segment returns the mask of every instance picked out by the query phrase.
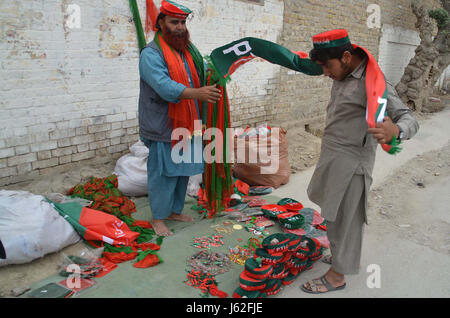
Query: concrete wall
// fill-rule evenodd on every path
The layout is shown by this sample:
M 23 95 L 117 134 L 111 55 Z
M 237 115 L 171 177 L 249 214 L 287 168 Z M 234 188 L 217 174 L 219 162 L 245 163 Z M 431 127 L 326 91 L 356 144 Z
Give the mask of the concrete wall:
M 127 0 L 9 0 L 0 2 L 0 185 L 21 181 L 54 171 L 66 171 L 76 163 L 120 157 L 138 139 L 137 104 L 139 89 L 138 54 L 135 30 Z M 212 49 L 242 37 L 253 36 L 276 42 L 294 50 L 310 52 L 312 35 L 333 28 L 347 28 L 353 42 L 365 46 L 378 58 L 382 26 L 388 25 L 414 31 L 415 18 L 411 12 L 408 0 L 387 1 L 341 0 L 322 1 L 318 0 L 178 0 L 195 12 L 188 24 L 193 40 L 203 54 L 208 54 Z M 262 123 L 277 124 L 291 122 L 307 123 L 320 119 L 328 102 L 331 81 L 323 77 L 309 77 L 256 59 L 245 65 L 233 75 L 229 88 L 233 126 L 237 127 Z M 372 3 L 380 7 L 380 27 L 368 27 L 367 22 L 372 13 L 366 10 Z M 137 0 L 144 22 L 145 0 Z M 437 6 L 438 0 L 429 0 L 429 6 Z
M 380 42 L 380 62 L 379 64 L 387 79 L 390 82 L 395 86 L 400 80 L 403 75 L 405 67 L 408 65 L 412 57 L 414 57 L 416 48 L 420 43 L 420 38 L 417 31 L 410 30 L 388 24 L 384 24 L 382 28 L 382 34 Z

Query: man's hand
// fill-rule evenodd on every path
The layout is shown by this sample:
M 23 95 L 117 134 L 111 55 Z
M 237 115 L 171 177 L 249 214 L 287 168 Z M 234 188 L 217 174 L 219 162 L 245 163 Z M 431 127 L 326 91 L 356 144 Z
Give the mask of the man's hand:
M 221 91 L 214 85 L 210 85 L 212 86 L 204 86 L 197 89 L 198 90 L 197 94 L 198 94 L 197 100 L 198 99 L 202 101 L 206 101 L 209 103 L 214 103 L 218 100 L 219 100 L 221 96 Z
M 384 117 L 384 122 L 382 123 L 378 123 L 376 124 L 376 128 L 370 128 L 368 129 L 368 133 L 373 134 L 373 137 L 377 140 L 379 144 L 385 144 L 389 143 L 392 139 L 392 138 L 396 138 L 399 134 L 399 129 L 397 125 L 395 125 L 389 117 Z
M 181 99 L 197 99 L 203 102 L 214 103 L 221 97 L 221 91 L 214 85 L 210 85 L 212 86 L 205 86 L 198 88 L 186 88 L 182 93 L 180 96 Z

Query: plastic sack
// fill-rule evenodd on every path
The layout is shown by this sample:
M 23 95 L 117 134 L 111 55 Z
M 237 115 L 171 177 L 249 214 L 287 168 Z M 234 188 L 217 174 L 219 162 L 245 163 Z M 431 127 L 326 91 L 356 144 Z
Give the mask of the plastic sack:
M 125 196 L 135 196 L 135 197 L 147 195 L 148 191 L 147 178 L 147 167 L 148 149 L 141 140 L 130 147 L 130 153 L 125 155 L 118 159 L 113 173 L 118 176 L 118 188 Z
M 149 150 L 148 149 L 143 142 L 139 141 L 130 147 L 130 153 L 125 155 L 118 159 L 113 173 L 118 176 L 118 188 L 124 195 L 136 197 L 148 195 L 147 170 L 147 162 Z M 187 194 L 192 197 L 197 197 L 198 191 L 202 182 L 202 174 L 190 177 L 187 190 Z
M 266 135 L 247 136 L 241 137 L 235 137 L 234 142 L 234 161 L 233 172 L 234 176 L 251 186 L 267 186 L 277 188 L 284 184 L 288 184 L 290 177 L 290 167 L 288 155 L 288 143 L 285 130 L 278 128 L 272 128 L 270 133 Z
M 10 264 L 21 264 L 30 262 L 47 254 L 56 252 L 79 241 L 80 237 L 70 224 L 46 201 L 45 197 L 24 191 L 12 191 L 0 190 L 0 238 L 4 246 L 6 254 L 6 259 L 0 259 L 0 266 L 4 266 Z
M 189 179 L 187 189 L 187 195 L 188 195 L 195 198 L 198 196 L 198 192 L 203 181 L 203 176 L 202 174 L 198 174 L 198 175 L 191 176 Z
M 45 197 L 49 199 L 51 201 L 57 203 L 62 203 L 75 202 L 83 206 L 89 207 L 93 202 L 79 197 L 72 197 L 64 195 L 60 193 L 50 193 L 45 195 Z

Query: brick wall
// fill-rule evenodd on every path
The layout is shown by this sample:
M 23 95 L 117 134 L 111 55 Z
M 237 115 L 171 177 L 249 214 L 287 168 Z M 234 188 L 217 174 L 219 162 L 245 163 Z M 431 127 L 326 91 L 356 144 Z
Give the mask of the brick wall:
M 327 1 L 313 0 L 298 1 L 292 0 L 285 0 L 285 8 L 283 32 L 278 42 L 289 48 L 309 52 L 312 47 L 311 38 L 314 34 L 336 28 L 344 28 L 348 30 L 351 41 L 367 48 L 378 60 L 382 25 L 388 24 L 405 30 L 415 30 L 416 18 L 410 10 L 410 0 L 402 0 L 390 1 L 386 0 L 352 1 L 331 0 Z M 326 107 L 329 100 L 329 92 L 333 81 L 323 77 L 307 77 L 303 74 L 281 69 L 278 78 L 280 86 L 273 95 L 268 98 L 271 102 L 273 115 L 269 120 L 286 125 L 294 120 L 290 125 L 310 124 L 316 122 L 322 122 Z M 368 28 L 367 21 L 372 13 L 368 8 L 372 3 L 380 7 L 380 28 Z M 431 0 L 426 3 L 429 8 L 439 6 L 439 1 Z M 379 60 L 380 64 L 389 64 L 389 61 Z M 383 56 L 386 60 L 390 57 Z
M 138 139 L 137 104 L 139 89 L 138 54 L 135 30 L 127 0 L 10 0 L 0 2 L 0 94 L 0 185 L 21 181 L 53 171 L 66 171 L 74 164 L 120 157 Z M 260 0 L 256 1 L 234 0 L 178 0 L 193 10 L 194 14 L 188 25 L 193 40 L 203 54 L 208 54 L 212 49 L 243 37 L 252 36 L 276 42 L 291 49 L 310 52 L 312 34 L 334 28 L 347 28 L 353 41 L 368 48 L 377 58 L 381 29 L 369 29 L 366 24 L 368 4 L 376 3 L 381 7 L 381 23 L 413 30 L 415 19 L 409 8 L 409 0 L 388 1 L 336 0 Z M 331 81 L 323 77 L 308 77 L 256 59 L 237 70 L 229 87 L 233 127 L 263 123 L 310 122 L 322 116 L 328 100 Z M 138 0 L 144 22 L 145 0 Z M 80 8 L 80 20 L 76 20 L 76 8 Z M 436 6 L 439 1 L 433 0 L 430 5 Z

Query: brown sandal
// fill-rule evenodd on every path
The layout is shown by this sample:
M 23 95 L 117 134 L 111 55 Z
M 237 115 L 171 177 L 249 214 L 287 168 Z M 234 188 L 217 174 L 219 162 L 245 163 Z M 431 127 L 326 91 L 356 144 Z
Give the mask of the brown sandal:
M 303 284 L 300 288 L 305 292 L 313 294 L 320 294 L 332 291 L 342 290 L 346 287 L 346 283 L 340 286 L 336 287 L 332 286 L 328 281 L 325 276 L 324 274 L 323 276 L 318 279 L 313 279 L 312 281 L 308 282 L 310 288 L 306 288 Z M 328 289 L 325 291 L 319 291 L 319 286 L 322 286 L 321 285 L 326 287 Z M 315 281 L 320 283 L 316 285 Z

